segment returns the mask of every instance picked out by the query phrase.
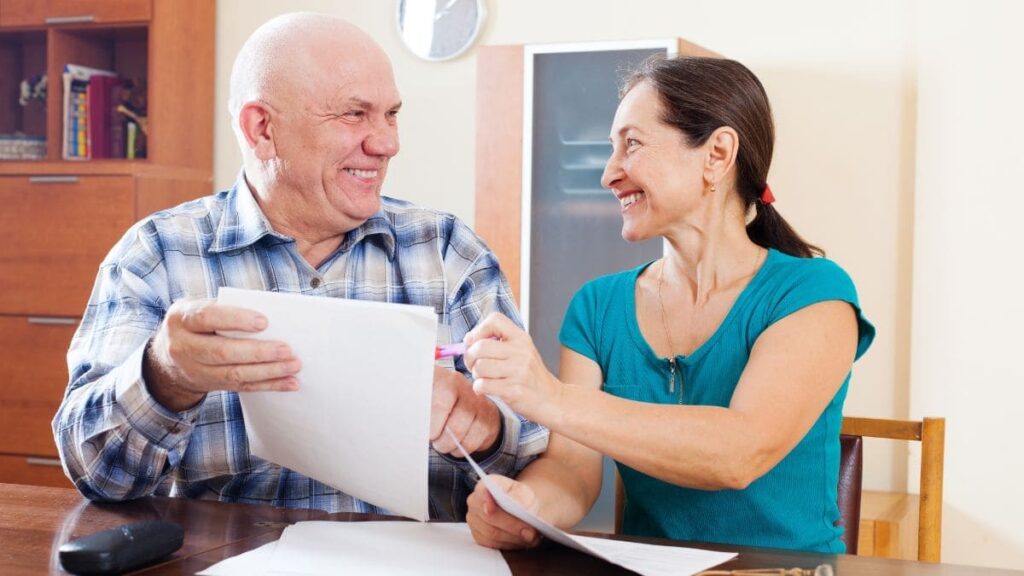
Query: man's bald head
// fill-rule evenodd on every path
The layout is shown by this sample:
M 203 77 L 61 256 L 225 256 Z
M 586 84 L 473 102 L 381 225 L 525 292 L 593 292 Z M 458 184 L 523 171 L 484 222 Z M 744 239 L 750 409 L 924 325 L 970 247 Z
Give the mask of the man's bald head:
M 363 31 L 344 19 L 328 15 L 311 13 L 289 13 L 272 19 L 261 26 L 248 38 L 236 58 L 231 73 L 228 105 L 231 116 L 236 117 L 244 103 L 254 101 L 273 101 L 275 96 L 287 98 L 310 91 L 318 79 L 331 74 L 332 69 L 350 59 L 382 61 L 390 71 L 390 61 L 377 43 Z

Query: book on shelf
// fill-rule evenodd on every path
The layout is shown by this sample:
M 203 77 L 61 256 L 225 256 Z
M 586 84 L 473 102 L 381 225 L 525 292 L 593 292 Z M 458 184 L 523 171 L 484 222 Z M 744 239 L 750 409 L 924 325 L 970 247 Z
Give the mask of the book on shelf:
M 109 115 L 114 113 L 110 110 L 110 91 L 120 80 L 115 72 L 73 64 L 66 64 L 62 75 L 63 85 L 63 112 L 62 154 L 63 158 L 69 160 L 110 157 L 110 130 L 112 123 L 109 119 Z
M 125 147 L 127 159 L 135 159 L 138 133 L 138 125 L 133 121 L 128 120 L 126 124 L 126 142 Z

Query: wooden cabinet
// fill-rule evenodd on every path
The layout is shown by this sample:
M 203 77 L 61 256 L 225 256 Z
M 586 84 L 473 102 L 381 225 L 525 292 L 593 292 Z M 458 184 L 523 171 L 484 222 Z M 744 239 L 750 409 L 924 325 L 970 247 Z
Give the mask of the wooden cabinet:
M 65 355 L 104 256 L 133 223 L 154 211 L 212 192 L 213 114 L 215 2 L 208 0 L 0 0 L 0 171 L 0 329 L 0 482 L 21 482 L 67 486 L 61 467 L 52 465 L 56 452 L 50 425 L 68 382 Z M 145 87 L 146 155 L 135 159 L 63 160 L 62 147 L 65 125 L 62 73 L 67 63 L 110 70 Z M 14 158 L 3 153 L 4 138 L 36 139 L 45 147 L 35 159 Z M 44 76 L 48 76 L 46 96 L 21 102 L 20 81 Z
M 6 240 L 0 244 L 0 309 L 9 314 L 61 316 L 77 316 L 83 312 L 100 261 L 134 220 L 132 176 L 0 176 L 0 233 Z
M 65 355 L 78 322 L 73 318 L 2 316 L 0 320 L 0 407 L 4 418 L 0 419 L 0 453 L 52 457 L 57 455 L 51 431 L 50 424 L 63 396 L 67 379 Z
M 911 560 L 918 560 L 918 520 L 919 496 L 910 494 L 873 491 L 863 491 L 861 502 L 861 515 L 858 542 L 858 555 Z
M 150 20 L 152 12 L 152 0 L 4 0 L 0 5 L 0 26 L 24 26 L 93 23 L 137 22 Z
M 59 459 L 55 457 L 33 457 L 13 456 L 0 454 L 0 478 L 3 478 L 3 483 L 14 484 L 27 484 L 39 486 L 72 487 L 72 483 L 64 473 Z
M 0 26 L 8 27 L 21 26 L 44 23 L 46 16 L 46 8 L 47 0 L 4 0 L 0 2 Z

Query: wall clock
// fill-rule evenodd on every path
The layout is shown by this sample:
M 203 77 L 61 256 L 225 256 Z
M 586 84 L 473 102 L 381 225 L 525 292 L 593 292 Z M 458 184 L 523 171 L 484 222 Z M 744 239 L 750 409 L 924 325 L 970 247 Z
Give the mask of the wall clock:
M 396 20 L 399 33 L 404 43 L 416 56 L 429 61 L 438 61 L 452 59 L 466 51 L 476 39 L 482 27 L 486 12 L 483 0 L 397 0 Z

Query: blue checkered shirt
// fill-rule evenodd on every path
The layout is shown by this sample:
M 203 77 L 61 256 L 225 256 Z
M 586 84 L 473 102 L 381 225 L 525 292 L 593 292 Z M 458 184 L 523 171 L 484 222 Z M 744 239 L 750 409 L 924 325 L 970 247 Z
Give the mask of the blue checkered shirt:
M 214 298 L 221 286 L 431 306 L 439 316 L 438 343 L 457 342 L 485 315 L 495 310 L 519 321 L 517 310 L 495 256 L 469 228 L 454 216 L 384 197 L 380 212 L 346 235 L 338 249 L 315 270 L 300 256 L 293 239 L 273 231 L 241 176 L 232 189 L 158 213 L 133 226 L 104 260 L 83 318 L 68 352 L 70 383 L 52 427 L 66 473 L 81 493 L 93 500 L 124 500 L 155 494 L 339 511 L 387 512 L 315 480 L 250 454 L 239 401 L 235 392 L 212 392 L 197 407 L 178 413 L 166 409 L 149 394 L 142 378 L 142 359 L 147 342 L 156 333 L 171 303 L 184 298 Z M 504 419 L 500 447 L 481 463 L 488 472 L 514 475 L 547 447 L 548 431 L 499 405 Z M 424 447 L 430 458 L 430 515 L 440 519 L 463 519 L 475 479 L 466 464 Z M 454 367 L 469 375 L 460 359 Z

